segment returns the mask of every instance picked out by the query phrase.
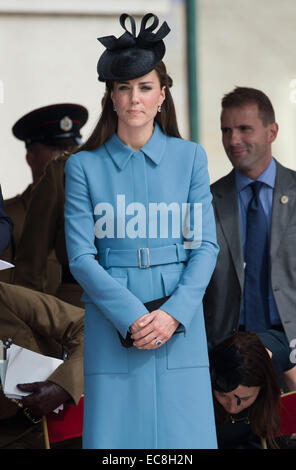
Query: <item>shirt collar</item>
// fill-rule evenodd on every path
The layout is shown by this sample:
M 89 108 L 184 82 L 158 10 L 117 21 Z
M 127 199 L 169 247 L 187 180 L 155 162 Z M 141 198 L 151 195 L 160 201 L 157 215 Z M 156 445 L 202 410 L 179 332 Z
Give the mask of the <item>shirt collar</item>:
M 264 171 L 257 179 L 257 181 L 261 181 L 273 189 L 275 185 L 276 169 L 276 164 L 274 159 L 273 156 L 270 163 L 268 166 Z M 254 181 L 249 178 L 248 178 L 239 171 L 240 170 L 235 169 L 235 176 L 236 188 L 238 192 L 244 190 L 247 186 L 253 182 Z
M 120 170 L 123 170 L 132 155 L 135 153 L 134 150 L 124 144 L 115 133 L 106 143 L 105 141 L 105 147 L 108 153 L 114 162 Z M 142 152 L 153 161 L 156 165 L 160 163 L 164 153 L 166 141 L 166 137 L 161 130 L 157 123 L 155 123 L 154 130 L 152 135 L 148 142 L 141 148 L 141 152 Z

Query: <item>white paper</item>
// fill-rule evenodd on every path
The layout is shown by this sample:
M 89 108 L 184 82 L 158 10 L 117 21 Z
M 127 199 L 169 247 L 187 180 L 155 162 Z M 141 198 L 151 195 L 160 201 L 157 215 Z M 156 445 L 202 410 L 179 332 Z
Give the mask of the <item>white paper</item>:
M 0 260 L 0 270 L 2 270 L 9 269 L 14 267 L 14 265 L 10 263 L 3 260 Z
M 62 403 L 59 407 L 54 410 L 52 411 L 57 414 L 64 409 L 64 405 Z
M 17 388 L 17 384 L 45 381 L 63 361 L 62 360 L 43 355 L 18 346 L 13 343 L 7 351 L 7 361 L 8 363 L 6 373 L 4 388 L 4 394 L 9 398 L 14 398 L 19 399 L 23 396 L 28 396 L 31 392 L 23 392 Z

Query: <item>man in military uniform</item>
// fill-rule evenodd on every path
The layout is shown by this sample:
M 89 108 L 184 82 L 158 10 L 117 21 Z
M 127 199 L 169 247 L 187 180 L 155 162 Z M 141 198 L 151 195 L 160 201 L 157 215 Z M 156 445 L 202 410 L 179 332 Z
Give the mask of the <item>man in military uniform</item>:
M 83 392 L 83 346 L 84 310 L 61 301 L 53 296 L 37 292 L 24 287 L 0 282 L 0 341 L 6 342 L 8 338 L 12 338 L 12 343 L 41 354 L 61 358 L 63 349 L 67 349 L 67 359 L 50 376 L 46 381 L 23 385 L 22 390 L 34 392 L 22 399 L 24 408 L 19 407 L 4 395 L 0 386 L 0 448 L 11 449 L 33 449 L 44 448 L 44 439 L 41 421 L 35 425 L 31 419 L 33 416 L 47 415 L 63 403 L 77 405 Z M 81 448 L 81 438 L 77 441 L 64 442 L 64 448 Z
M 4 209 L 3 199 L 2 195 L 1 186 L 0 187 L 0 255 L 6 249 L 10 241 L 13 229 L 13 225 L 12 221 L 8 215 L 6 213 Z
M 67 155 L 63 155 L 49 163 L 42 178 L 32 192 L 31 202 L 26 215 L 22 234 L 15 257 L 15 283 L 44 293 L 47 284 L 48 268 L 48 256 L 53 250 L 61 267 L 62 274 L 55 296 L 78 307 L 83 307 L 81 300 L 83 290 L 70 273 L 65 241 L 64 224 L 65 182 L 64 167 L 67 160 Z
M 33 181 L 26 189 L 23 193 L 11 199 L 4 201 L 7 214 L 11 217 L 14 223 L 14 230 L 11 244 L 1 258 L 14 264 L 15 259 L 15 255 L 21 236 L 26 213 L 30 203 L 33 188 L 37 185 L 48 163 L 52 160 L 58 157 L 65 151 L 74 151 L 81 143 L 81 137 L 80 130 L 86 122 L 88 118 L 88 112 L 85 107 L 77 104 L 62 103 L 46 106 L 35 110 L 25 115 L 14 124 L 12 131 L 15 137 L 25 142 L 26 150 L 26 160 L 31 169 Z M 49 257 L 47 283 L 45 290 L 46 293 L 55 294 L 59 284 L 61 274 L 60 271 L 60 266 L 56 259 L 55 254 L 51 253 Z M 10 269 L 5 271 L 0 272 L 0 281 L 10 282 L 14 282 L 14 270 Z

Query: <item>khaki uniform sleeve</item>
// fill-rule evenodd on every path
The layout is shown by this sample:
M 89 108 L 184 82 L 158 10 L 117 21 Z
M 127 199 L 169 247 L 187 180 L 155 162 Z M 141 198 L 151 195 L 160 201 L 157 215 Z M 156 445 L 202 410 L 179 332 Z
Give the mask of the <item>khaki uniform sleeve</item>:
M 44 175 L 32 191 L 30 204 L 27 210 L 26 216 L 20 241 L 17 247 L 15 259 L 15 283 L 27 287 L 43 292 L 55 293 L 61 281 L 61 276 L 60 267 L 56 260 L 56 267 L 52 265 L 52 257 L 59 225 L 64 223 L 61 219 L 60 208 L 64 206 L 61 197 L 59 187 L 60 172 L 63 176 L 63 162 L 52 161 L 48 166 Z M 48 279 L 48 276 L 52 277 L 55 279 Z M 56 169 L 60 169 L 58 175 Z M 52 266 L 49 267 L 49 259 Z
M 58 343 L 66 348 L 67 352 L 67 360 L 56 369 L 56 370 L 48 379 L 64 388 L 71 396 L 75 404 L 77 404 L 83 392 L 83 346 L 84 324 L 84 310 L 62 301 L 52 296 L 38 292 L 19 286 L 0 283 L 0 303 L 1 309 L 5 314 L 8 324 L 14 316 L 20 319 L 25 325 L 24 332 L 29 328 L 38 335 L 38 339 L 43 337 L 45 342 L 49 338 L 53 339 Z M 26 338 L 23 338 L 21 346 L 26 347 Z M 37 352 L 46 353 L 40 350 Z M 41 350 L 42 345 L 39 340 Z

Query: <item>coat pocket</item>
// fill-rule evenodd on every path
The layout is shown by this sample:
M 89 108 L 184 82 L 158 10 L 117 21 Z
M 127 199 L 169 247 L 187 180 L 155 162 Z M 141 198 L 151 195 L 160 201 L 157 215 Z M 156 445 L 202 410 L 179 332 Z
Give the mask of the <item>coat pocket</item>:
M 203 311 L 197 311 L 189 330 L 184 334 L 183 325 L 180 325 L 173 336 L 169 340 L 166 344 L 167 358 L 167 368 L 171 369 L 190 368 L 208 366 L 208 356 L 204 322 Z M 162 272 L 162 277 L 164 289 L 166 295 L 171 295 L 177 287 L 182 273 L 183 268 L 179 270 Z
M 128 350 L 121 345 L 117 329 L 93 303 L 86 303 L 85 318 L 85 342 L 84 346 L 85 356 L 85 363 L 84 365 L 85 375 L 100 374 L 124 374 L 129 372 L 128 361 Z M 127 284 L 127 277 L 116 278 L 117 281 L 126 286 Z
M 163 271 L 161 274 L 163 285 L 164 291 L 166 296 L 171 295 L 176 288 L 179 282 L 183 269 L 183 265 L 177 270 L 178 269 L 174 270 Z
M 166 344 L 167 356 L 167 369 L 182 369 L 208 366 L 208 360 L 207 345 L 205 339 L 205 334 L 203 330 L 199 331 L 195 330 L 195 334 L 192 334 L 192 329 L 189 333 L 188 331 L 185 336 L 183 332 L 175 334 L 170 338 Z

